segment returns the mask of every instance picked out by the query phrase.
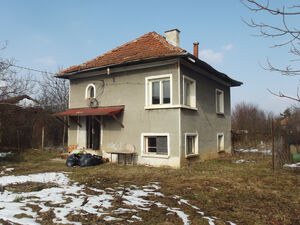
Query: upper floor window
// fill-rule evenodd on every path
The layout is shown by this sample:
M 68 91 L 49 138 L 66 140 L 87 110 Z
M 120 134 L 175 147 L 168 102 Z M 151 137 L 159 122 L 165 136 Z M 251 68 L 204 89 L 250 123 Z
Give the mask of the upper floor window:
M 171 84 L 172 82 L 171 75 L 162 75 L 160 76 L 155 76 L 147 77 L 146 80 L 146 104 L 147 106 L 151 106 L 171 104 Z
M 91 98 L 95 98 L 96 94 L 96 92 L 95 85 L 93 84 L 89 84 L 86 88 L 85 98 L 87 99 Z
M 216 113 L 220 114 L 224 114 L 224 92 L 222 90 L 216 89 Z
M 183 76 L 183 101 L 184 105 L 192 107 L 196 107 L 196 84 L 195 80 L 192 79 L 185 76 Z

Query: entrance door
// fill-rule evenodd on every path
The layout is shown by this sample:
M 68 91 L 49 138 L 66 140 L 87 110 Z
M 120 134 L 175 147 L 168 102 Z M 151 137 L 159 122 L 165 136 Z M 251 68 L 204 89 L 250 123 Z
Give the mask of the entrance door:
M 100 148 L 100 133 L 101 129 L 100 125 L 97 121 L 96 119 L 95 119 L 91 116 L 87 116 L 86 123 L 86 127 L 87 133 L 86 131 L 87 137 L 87 148 L 95 150 L 99 150 Z

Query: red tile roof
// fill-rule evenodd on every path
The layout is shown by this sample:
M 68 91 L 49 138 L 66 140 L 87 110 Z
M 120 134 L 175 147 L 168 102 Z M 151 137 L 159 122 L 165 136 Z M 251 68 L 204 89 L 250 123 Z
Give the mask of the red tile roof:
M 64 70 L 60 71 L 57 75 L 62 75 L 68 73 L 82 70 L 97 67 L 106 66 L 110 65 L 123 63 L 141 59 L 145 59 L 155 57 L 172 55 L 186 52 L 186 51 L 167 42 L 165 38 L 155 32 L 150 32 L 132 41 L 126 43 L 107 52 L 102 55 L 97 57 L 82 64 L 72 66 Z

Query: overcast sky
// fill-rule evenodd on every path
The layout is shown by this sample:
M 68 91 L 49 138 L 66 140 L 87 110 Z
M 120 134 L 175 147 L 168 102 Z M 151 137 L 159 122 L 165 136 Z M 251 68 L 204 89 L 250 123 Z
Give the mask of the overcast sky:
M 275 92 L 281 91 L 290 95 L 296 94 L 299 77 L 284 77 L 279 74 L 263 70 L 259 64 L 265 65 L 267 57 L 276 65 L 287 65 L 291 57 L 286 46 L 279 49 L 270 48 L 275 40 L 253 37 L 256 31 L 243 24 L 241 17 L 248 19 L 252 16 L 259 21 L 275 22 L 275 18 L 254 14 L 244 7 L 239 0 L 216 0 L 204 1 L 196 0 L 192 1 L 160 0 L 155 1 L 129 0 L 125 1 L 117 0 L 105 1 L 53 0 L 49 1 L 31 0 L 0 0 L 0 41 L 9 41 L 6 49 L 0 52 L 0 57 L 14 58 L 17 65 L 53 72 L 57 72 L 59 66 L 66 68 L 75 64 L 79 64 L 100 55 L 109 50 L 151 31 L 164 35 L 164 31 L 176 28 L 180 30 L 180 47 L 190 52 L 195 41 L 199 41 L 199 57 L 220 71 L 245 84 L 240 87 L 232 88 L 232 106 L 242 101 L 250 102 L 256 104 L 263 109 L 277 113 L 281 112 L 287 107 L 291 106 L 293 101 L 278 98 L 268 93 L 267 88 Z M 299 17 L 290 22 L 295 24 Z M 41 76 L 38 72 L 35 76 Z

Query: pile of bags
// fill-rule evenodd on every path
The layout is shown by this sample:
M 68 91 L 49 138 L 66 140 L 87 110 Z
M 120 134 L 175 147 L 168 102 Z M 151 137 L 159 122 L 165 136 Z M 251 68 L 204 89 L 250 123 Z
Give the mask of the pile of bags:
M 88 166 L 95 166 L 103 163 L 102 157 L 97 155 L 93 155 L 88 153 L 87 154 L 79 153 L 77 154 L 73 154 L 69 155 L 69 156 L 66 161 L 66 166 L 70 167 L 77 166 L 83 167 Z

